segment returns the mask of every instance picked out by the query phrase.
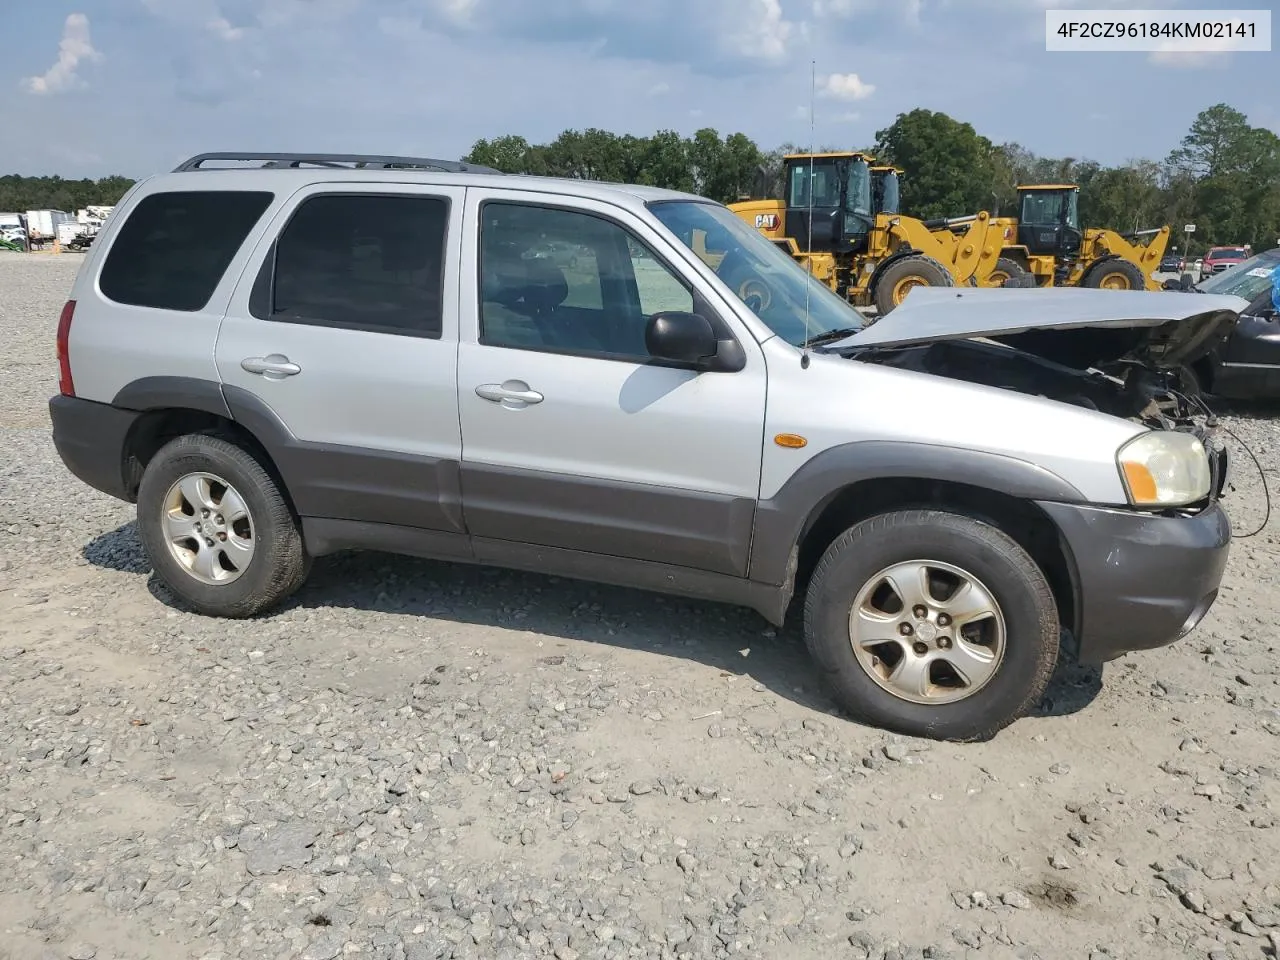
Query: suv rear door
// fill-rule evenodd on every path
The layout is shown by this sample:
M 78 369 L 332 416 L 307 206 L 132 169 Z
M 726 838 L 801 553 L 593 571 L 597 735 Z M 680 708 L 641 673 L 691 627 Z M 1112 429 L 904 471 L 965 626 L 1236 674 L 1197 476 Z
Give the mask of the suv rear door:
M 223 320 L 217 342 L 216 362 L 231 413 L 269 447 L 301 515 L 328 519 L 391 524 L 443 531 L 463 555 L 467 554 L 458 483 L 458 462 L 461 451 L 456 391 L 457 295 L 458 244 L 463 188 L 416 184 L 320 183 L 304 188 L 281 210 L 255 250 Z
M 528 544 L 744 576 L 761 468 L 766 386 L 765 360 L 758 344 L 726 307 L 715 305 L 682 275 L 676 250 L 645 222 L 627 210 L 590 199 L 487 187 L 468 188 L 462 263 L 459 410 L 462 425 L 464 514 L 478 559 L 510 563 L 514 544 Z M 746 367 L 736 372 L 699 372 L 651 363 L 643 334 L 648 317 L 660 310 L 701 311 L 738 338 L 746 355 Z M 547 240 L 579 244 L 574 260 L 561 262 L 539 255 Z

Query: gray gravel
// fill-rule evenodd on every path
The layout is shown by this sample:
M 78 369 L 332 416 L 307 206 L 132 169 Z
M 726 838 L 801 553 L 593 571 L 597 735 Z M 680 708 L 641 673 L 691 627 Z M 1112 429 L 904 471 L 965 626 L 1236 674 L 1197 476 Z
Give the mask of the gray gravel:
M 818 686 L 792 630 L 780 636 L 749 612 L 528 575 L 377 556 L 327 558 L 287 610 L 249 623 L 208 620 L 172 608 L 143 561 L 128 507 L 87 490 L 64 471 L 49 441 L 45 400 L 56 388 L 52 330 L 80 258 L 0 254 L 0 361 L 3 365 L 0 503 L 0 958 L 143 960 L 522 958 L 1029 958 L 1270 957 L 1280 941 L 1280 704 L 1276 660 L 1278 522 L 1235 546 L 1222 600 L 1188 641 L 1093 670 L 1063 668 L 1040 710 L 990 743 L 960 747 L 893 738 L 839 718 Z M 1280 492 L 1280 435 L 1265 411 L 1230 414 L 1224 421 L 1254 449 Z M 1241 465 L 1230 509 L 1243 531 L 1261 520 L 1258 480 Z

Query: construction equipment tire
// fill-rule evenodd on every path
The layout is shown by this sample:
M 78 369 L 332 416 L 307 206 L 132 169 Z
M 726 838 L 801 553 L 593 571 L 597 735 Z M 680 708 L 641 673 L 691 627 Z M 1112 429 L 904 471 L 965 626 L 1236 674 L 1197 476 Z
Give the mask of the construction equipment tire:
M 997 286 L 1009 286 L 1014 287 L 1023 285 L 1018 280 L 1023 277 L 1029 276 L 1028 272 L 1016 261 L 1002 256 L 997 262 L 990 276 L 990 280 Z M 1008 283 L 1013 279 L 1015 283 Z
M 900 304 L 910 290 L 918 286 L 934 286 L 949 287 L 954 285 L 952 276 L 942 264 L 932 258 L 922 255 L 913 255 L 902 258 L 888 265 L 876 280 L 874 299 L 876 308 L 880 316 L 884 316 Z
M 1090 268 L 1080 283 L 1084 287 L 1114 290 L 1146 290 L 1146 282 L 1141 270 L 1130 261 L 1118 258 L 1112 258 L 1101 261 Z

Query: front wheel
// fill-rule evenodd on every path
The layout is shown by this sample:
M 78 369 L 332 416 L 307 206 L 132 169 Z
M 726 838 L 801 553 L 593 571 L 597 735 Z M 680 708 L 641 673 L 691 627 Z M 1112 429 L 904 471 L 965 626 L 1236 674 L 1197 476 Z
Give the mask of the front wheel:
M 1146 290 L 1145 276 L 1136 264 L 1120 258 L 1114 258 L 1102 261 L 1090 268 L 1081 282 L 1081 286 L 1085 287 L 1112 290 Z
M 137 503 L 139 537 L 157 575 L 176 596 L 199 613 L 230 618 L 250 617 L 274 606 L 296 590 L 306 578 L 310 565 L 296 520 L 273 478 L 249 452 L 219 437 L 197 434 L 181 436 L 164 445 L 148 462 L 139 487 Z
M 1017 542 L 996 527 L 968 516 L 937 510 L 912 510 L 880 514 L 854 525 L 827 548 L 810 581 L 805 604 L 805 635 L 807 647 L 843 709 L 862 721 L 908 735 L 960 741 L 986 739 L 1025 714 L 1040 700 L 1058 659 L 1059 623 L 1053 595 L 1042 571 Z

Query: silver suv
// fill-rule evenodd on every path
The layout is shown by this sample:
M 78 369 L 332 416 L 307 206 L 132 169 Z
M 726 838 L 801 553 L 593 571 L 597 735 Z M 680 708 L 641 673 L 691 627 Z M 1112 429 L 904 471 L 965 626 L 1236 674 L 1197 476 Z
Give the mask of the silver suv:
M 922 288 L 873 326 L 727 208 L 697 196 L 646 187 L 507 175 L 450 161 L 392 157 L 209 154 L 134 186 L 88 253 L 57 327 L 60 393 L 50 401 L 54 440 L 66 467 L 86 484 L 137 505 L 138 531 L 155 571 L 179 599 L 203 614 L 245 618 L 276 607 L 305 581 L 312 557 L 361 548 L 536 571 L 746 605 L 779 626 L 798 597 L 808 649 L 841 705 L 864 721 L 909 734 L 952 739 L 986 738 L 1037 704 L 1063 647 L 1091 663 L 1175 641 L 1196 626 L 1216 597 L 1231 534 L 1220 500 L 1227 461 L 1172 382 L 1236 317 L 1244 300 L 1173 293 Z

